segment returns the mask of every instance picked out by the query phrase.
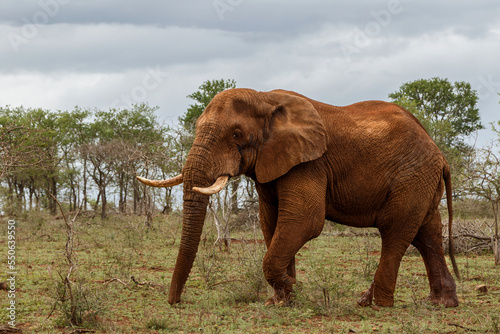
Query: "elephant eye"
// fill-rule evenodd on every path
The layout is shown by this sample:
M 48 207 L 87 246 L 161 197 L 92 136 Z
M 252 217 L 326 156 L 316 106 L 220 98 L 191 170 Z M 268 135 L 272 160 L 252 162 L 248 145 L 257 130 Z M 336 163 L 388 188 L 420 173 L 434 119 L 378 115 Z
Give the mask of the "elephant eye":
M 233 139 L 239 140 L 238 139 L 242 138 L 242 132 L 239 130 L 235 130 L 233 134 Z

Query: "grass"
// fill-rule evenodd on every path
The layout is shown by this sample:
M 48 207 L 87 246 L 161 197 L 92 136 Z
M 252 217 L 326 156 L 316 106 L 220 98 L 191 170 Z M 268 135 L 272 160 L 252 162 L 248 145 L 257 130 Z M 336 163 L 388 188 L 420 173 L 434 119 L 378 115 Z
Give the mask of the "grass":
M 457 260 L 464 279 L 457 283 L 460 307 L 447 309 L 428 304 L 425 299 L 429 291 L 425 268 L 419 254 L 411 251 L 404 257 L 399 274 L 393 308 L 362 308 L 355 304 L 361 292 L 369 287 L 380 255 L 380 240 L 374 233 L 348 229 L 328 224 L 320 237 L 308 243 L 297 255 L 297 272 L 299 283 L 296 288 L 294 302 L 290 307 L 265 307 L 264 303 L 273 293 L 263 278 L 261 266 L 266 247 L 261 243 L 232 243 L 228 251 L 213 244 L 216 233 L 208 220 L 195 264 L 188 280 L 181 304 L 171 307 L 167 302 L 167 294 L 180 240 L 180 216 L 173 215 L 169 217 L 156 216 L 152 229 L 146 230 L 142 217 L 114 216 L 104 221 L 81 218 L 75 222 L 75 256 L 79 266 L 71 275 L 79 293 L 85 327 L 97 333 L 311 333 L 465 333 L 500 333 L 500 268 L 494 266 L 492 254 L 477 254 L 459 255 Z M 62 299 L 58 287 L 67 269 L 64 255 L 65 237 L 64 222 L 39 215 L 33 218 L 17 218 L 16 244 L 17 256 L 17 327 L 28 333 L 69 333 L 74 330 L 65 321 L 64 307 L 58 307 L 52 312 L 55 302 Z M 0 248 L 7 250 L 7 224 L 3 220 L 0 229 Z M 239 230 L 231 234 L 238 239 L 253 240 L 254 231 Z M 6 297 L 2 297 L 0 323 L 7 323 Z M 490 290 L 485 294 L 476 293 L 475 286 L 486 284 Z M 131 276 L 140 284 L 133 283 Z

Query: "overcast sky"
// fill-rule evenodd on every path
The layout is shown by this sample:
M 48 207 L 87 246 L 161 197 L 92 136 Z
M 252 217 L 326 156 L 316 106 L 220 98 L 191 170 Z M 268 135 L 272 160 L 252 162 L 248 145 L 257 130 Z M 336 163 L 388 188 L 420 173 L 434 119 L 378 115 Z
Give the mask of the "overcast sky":
M 479 107 L 484 126 L 500 118 L 500 29 L 500 2 L 496 0 L 418 0 L 368 0 L 362 1 L 332 0 L 191 0 L 179 1 L 139 0 L 38 0 L 34 1 L 2 0 L 0 8 L 0 105 L 6 105 L 68 110 L 77 105 L 84 108 L 126 107 L 132 103 L 145 101 L 154 106 L 159 106 L 158 115 L 168 124 L 174 124 L 191 102 L 186 96 L 197 90 L 202 82 L 209 79 L 235 79 L 238 87 L 246 87 L 258 90 L 289 89 L 330 104 L 343 105 L 369 99 L 388 100 L 388 94 L 397 90 L 403 83 L 423 78 L 442 77 L 453 81 L 468 81 L 480 95 Z M 478 142 L 483 144 L 493 137 L 489 131 L 482 131 Z

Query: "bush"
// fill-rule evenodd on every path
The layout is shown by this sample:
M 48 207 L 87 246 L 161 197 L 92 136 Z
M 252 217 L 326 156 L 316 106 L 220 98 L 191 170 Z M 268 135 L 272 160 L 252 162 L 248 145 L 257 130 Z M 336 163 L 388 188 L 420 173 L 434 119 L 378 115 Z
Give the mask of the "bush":
M 54 309 L 61 310 L 61 317 L 56 321 L 59 326 L 76 326 L 93 328 L 99 326 L 101 320 L 105 312 L 105 299 L 106 293 L 95 291 L 85 286 L 81 281 L 74 285 L 72 291 L 68 291 L 67 284 L 62 281 L 66 278 L 61 277 L 61 281 L 57 283 L 53 292 L 53 297 L 55 300 Z
M 490 219 L 468 219 L 466 220 L 455 220 L 453 223 L 453 240 L 455 252 L 460 254 L 469 253 L 479 254 L 487 252 L 488 253 L 492 252 L 493 246 L 492 236 L 494 235 L 493 229 L 494 221 Z M 448 221 L 443 219 L 443 249 L 448 253 Z
M 453 202 L 453 207 L 454 217 L 459 219 L 484 218 L 493 218 L 490 202 L 482 201 L 471 199 L 461 199 Z M 447 216 L 447 211 L 446 211 L 445 216 Z M 446 207 L 442 208 L 446 210 Z
M 263 272 L 262 263 L 266 250 L 264 245 L 255 242 L 253 243 L 240 243 L 241 247 L 233 247 L 233 249 L 236 253 L 236 262 L 240 264 L 239 271 L 237 278 L 233 280 L 227 290 L 235 302 L 248 303 L 261 301 L 261 293 L 267 293 L 268 285 Z

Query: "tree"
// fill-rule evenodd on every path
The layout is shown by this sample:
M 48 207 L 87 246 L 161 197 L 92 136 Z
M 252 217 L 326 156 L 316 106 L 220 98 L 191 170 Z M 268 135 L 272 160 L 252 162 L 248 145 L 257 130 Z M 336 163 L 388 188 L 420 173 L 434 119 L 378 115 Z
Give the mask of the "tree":
M 51 214 L 55 215 L 57 211 L 57 200 L 60 191 L 59 187 L 60 183 L 60 171 L 61 167 L 60 148 L 57 135 L 60 131 L 57 122 L 57 115 L 49 110 L 39 108 L 28 109 L 26 113 L 27 124 L 32 128 L 37 130 L 44 134 L 43 141 L 39 143 L 40 156 L 43 156 L 41 168 L 30 171 L 31 175 L 35 175 L 34 180 L 45 179 L 45 186 L 46 199 L 48 203 L 48 208 Z
M 115 174 L 119 195 L 119 211 L 125 214 L 128 194 L 131 184 L 134 191 L 134 214 L 137 209 L 137 205 L 141 199 L 139 195 L 137 182 L 134 176 L 137 172 L 142 164 L 149 165 L 145 168 L 154 168 L 151 165 L 151 157 L 156 152 L 162 149 L 165 141 L 165 136 L 167 129 L 160 125 L 157 117 L 154 113 L 158 108 L 143 103 L 134 105 L 130 108 L 120 110 L 112 109 L 111 114 L 107 119 L 108 124 L 113 130 L 113 137 L 116 142 L 114 146 L 119 145 L 122 149 L 115 151 L 112 157 L 115 161 Z M 146 200 L 143 196 L 142 201 Z
M 48 150 L 51 134 L 42 129 L 35 128 L 27 115 L 31 113 L 31 110 L 26 110 L 22 107 L 14 108 L 6 107 L 0 109 L 0 183 L 4 181 L 7 183 L 6 201 L 3 206 L 7 213 L 21 212 L 26 206 L 25 190 L 29 189 L 30 209 L 32 205 L 33 195 L 38 199 L 36 201 L 38 209 L 40 196 L 36 188 L 46 189 L 45 184 L 39 180 L 44 177 L 44 168 L 47 158 L 45 155 Z
M 57 129 L 56 116 L 48 110 L 37 108 L 26 109 L 22 107 L 12 108 L 1 108 L 0 120 L 3 130 L 1 135 L 3 143 L 2 148 L 2 164 L 8 163 L 1 168 L 8 186 L 8 202 L 15 206 L 16 211 L 21 212 L 27 209 L 26 193 L 29 192 L 31 209 L 33 195 L 36 198 L 38 208 L 41 190 L 45 191 L 45 199 L 52 214 L 56 213 L 56 202 L 50 194 L 57 198 L 58 192 L 58 173 L 60 161 L 58 154 L 58 145 L 56 137 Z
M 398 91 L 388 95 L 390 99 L 414 114 L 419 120 L 445 156 L 453 171 L 454 196 L 458 196 L 463 191 L 466 169 L 466 157 L 470 155 L 473 148 L 466 141 L 474 132 L 484 128 L 480 121 L 479 111 L 477 107 L 478 95 L 476 91 L 471 89 L 471 84 L 463 82 L 450 83 L 447 79 L 437 78 L 423 79 L 403 84 Z
M 133 196 L 134 212 L 141 214 L 146 210 L 146 214 L 151 215 L 155 207 L 155 199 L 165 196 L 164 213 L 172 210 L 173 196 L 170 189 L 165 190 L 153 189 L 143 190 L 137 183 L 135 175 L 140 174 L 152 177 L 168 178 L 166 174 L 178 172 L 176 156 L 172 155 L 171 148 L 173 139 L 169 129 L 160 124 L 155 114 L 156 108 L 152 108 L 145 104 L 139 104 L 127 109 L 90 112 L 76 107 L 71 111 L 51 111 L 38 108 L 8 107 L 0 107 L 0 208 L 9 215 L 30 210 L 35 206 L 36 210 L 47 209 L 51 214 L 55 214 L 57 201 L 75 211 L 81 202 L 85 211 L 87 207 L 87 199 L 92 200 L 92 195 L 96 195 L 94 209 L 100 208 L 101 217 L 105 217 L 107 204 L 113 204 L 109 200 L 109 193 L 118 195 L 117 202 L 120 212 L 126 213 L 128 200 Z
M 68 188 L 68 195 L 69 211 L 77 210 L 80 201 L 80 185 L 82 185 L 83 200 L 83 207 L 86 211 L 87 205 L 87 159 L 79 154 L 80 147 L 88 142 L 89 138 L 89 126 L 86 120 L 91 115 L 90 111 L 75 107 L 74 111 L 65 111 L 59 112 L 57 119 L 58 128 L 57 139 L 59 144 L 64 167 L 61 171 L 63 178 Z
M 39 145 L 40 137 L 40 133 L 29 127 L 23 121 L 24 109 L 20 108 L 12 110 L 0 107 L 0 180 L 14 168 L 20 168 L 25 169 L 34 166 L 39 165 L 41 161 L 39 156 L 37 156 L 37 152 Z
M 500 184 L 500 154 L 494 150 L 494 145 L 492 144 L 489 146 L 475 151 L 475 156 L 472 157 L 469 169 L 469 190 L 472 196 L 476 196 L 489 202 L 491 206 L 494 218 L 493 225 L 491 229 L 492 234 L 491 237 L 494 256 L 496 265 L 500 265 L 500 245 L 499 224 Z M 493 130 L 498 134 L 497 145 L 500 144 L 500 131 L 493 126 Z
M 446 79 L 438 78 L 422 79 L 407 83 L 401 86 L 399 90 L 393 93 L 389 94 L 389 98 L 394 102 L 406 108 L 417 116 L 441 150 L 445 152 L 454 147 L 462 148 L 469 146 L 465 143 L 465 139 L 476 131 L 484 128 L 480 121 L 479 111 L 477 107 L 478 95 L 476 91 L 471 89 L 471 84 L 464 82 L 456 82 L 453 84 Z
M 235 80 L 229 79 L 225 80 L 221 78 L 220 80 L 206 81 L 200 86 L 198 91 L 191 94 L 187 96 L 187 97 L 196 101 L 196 103 L 189 106 L 186 113 L 181 117 L 179 119 L 184 128 L 189 131 L 193 131 L 197 120 L 213 98 L 219 93 L 227 89 L 235 88 L 236 84 Z

